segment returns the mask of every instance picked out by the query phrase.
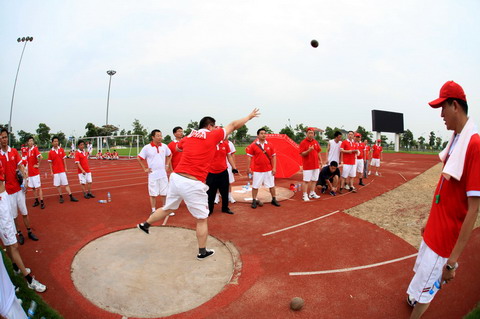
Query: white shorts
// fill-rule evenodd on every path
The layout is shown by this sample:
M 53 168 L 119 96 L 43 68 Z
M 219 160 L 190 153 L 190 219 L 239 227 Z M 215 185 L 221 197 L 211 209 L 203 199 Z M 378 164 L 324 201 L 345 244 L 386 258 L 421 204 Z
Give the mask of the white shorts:
M 370 166 L 375 167 L 380 167 L 380 159 L 378 159 L 372 158 L 370 164 Z
M 274 180 L 274 176 L 272 175 L 272 171 L 267 171 L 269 172 L 253 172 L 253 175 L 252 188 L 258 189 L 259 188 L 263 185 L 268 188 L 271 188 L 275 186 Z
M 318 181 L 320 170 L 321 169 L 313 169 L 311 170 L 304 170 L 303 173 L 303 181 L 307 182 L 314 181 Z
M 430 303 L 438 290 L 438 288 L 434 288 L 435 281 L 438 286 L 441 279 L 443 269 L 448 259 L 440 256 L 428 247 L 426 243 L 422 240 L 414 268 L 415 275 L 413 277 L 407 290 L 407 294 L 416 301 L 420 303 Z
M 182 201 L 183 200 L 192 216 L 198 219 L 207 219 L 209 214 L 208 203 L 208 195 L 207 197 L 208 186 L 200 181 L 184 177 L 176 173 L 171 173 L 166 198 L 166 202 L 162 209 L 168 211 L 177 209 Z
M 10 211 L 12 218 L 17 218 L 18 214 L 18 210 L 24 216 L 28 215 L 27 207 L 26 206 L 25 193 L 21 190 L 13 194 L 10 194 L 7 196 L 10 204 Z
M 149 179 L 148 182 L 148 186 L 149 196 L 155 197 L 158 196 L 163 196 L 167 195 L 168 182 L 168 178 L 166 177 L 161 177 L 163 178 L 153 180 Z
M 362 159 L 357 159 L 356 162 L 356 171 L 359 173 L 363 173 L 364 169 L 364 160 Z
M 341 176 L 343 178 L 351 177 L 355 177 L 356 175 L 356 165 L 353 165 L 343 164 L 343 168 Z
M 230 167 L 227 168 L 229 178 L 229 182 L 230 184 L 234 182 L 235 182 L 234 173 L 233 175 L 232 168 Z
M 29 176 L 28 179 L 28 187 L 31 188 L 40 188 L 41 186 L 40 176 L 39 174 L 34 176 Z
M 16 232 L 14 221 L 12 217 L 12 213 L 10 211 L 9 195 L 5 192 L 0 193 L 0 236 L 4 246 L 9 246 L 17 243 Z
M 68 184 L 68 180 L 65 172 L 61 172 L 63 173 L 58 173 L 53 175 L 53 184 L 55 187 L 62 186 L 67 186 Z
M 85 185 L 87 183 L 92 183 L 92 177 L 91 172 L 83 174 L 83 173 L 78 174 L 78 176 L 80 184 Z
M 10 307 L 10 308 L 7 313 L 6 318 L 11 319 L 28 319 L 28 318 L 19 301 L 15 296 L 12 304 Z

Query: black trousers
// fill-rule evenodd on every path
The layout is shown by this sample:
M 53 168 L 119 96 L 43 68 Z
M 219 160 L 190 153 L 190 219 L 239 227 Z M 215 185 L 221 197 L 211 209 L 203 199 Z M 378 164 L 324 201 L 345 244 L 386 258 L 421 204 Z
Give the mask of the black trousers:
M 213 211 L 214 207 L 214 200 L 218 189 L 222 198 L 222 211 L 228 211 L 228 200 L 229 180 L 228 171 L 226 170 L 218 174 L 210 173 L 207 176 L 206 183 L 209 187 L 207 192 L 208 196 L 208 203 L 210 215 Z

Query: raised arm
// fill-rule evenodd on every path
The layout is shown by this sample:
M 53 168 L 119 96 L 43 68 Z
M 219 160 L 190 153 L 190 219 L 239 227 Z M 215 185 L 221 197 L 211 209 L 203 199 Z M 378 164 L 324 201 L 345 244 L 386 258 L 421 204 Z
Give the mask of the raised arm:
M 233 121 L 224 128 L 225 130 L 226 135 L 230 135 L 233 131 L 238 129 L 244 125 L 250 120 L 260 115 L 259 110 L 260 109 L 255 108 L 250 114 L 243 118 Z

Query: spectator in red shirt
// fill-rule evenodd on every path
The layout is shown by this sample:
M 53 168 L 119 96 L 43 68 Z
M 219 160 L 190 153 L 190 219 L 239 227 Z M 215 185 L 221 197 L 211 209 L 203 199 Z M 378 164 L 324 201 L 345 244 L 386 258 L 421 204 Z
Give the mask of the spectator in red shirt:
M 210 164 L 215 154 L 216 145 L 223 140 L 231 133 L 242 126 L 247 122 L 255 117 L 259 116 L 259 109 L 254 109 L 249 115 L 243 118 L 232 122 L 223 128 L 215 129 L 215 120 L 211 117 L 203 117 L 199 123 L 199 130 L 194 130 L 186 137 L 182 139 L 178 146 L 183 152 L 181 159 L 173 173 L 170 176 L 169 186 L 165 205 L 157 210 L 143 223 L 138 224 L 137 227 L 148 234 L 150 225 L 155 222 L 163 219 L 168 215 L 171 210 L 176 210 L 182 201 L 184 201 L 189 211 L 197 222 L 196 231 L 199 250 L 197 257 L 198 260 L 203 260 L 208 257 L 213 255 L 216 251 L 207 249 L 206 245 L 208 234 L 208 224 L 207 219 L 209 214 L 207 193 L 208 187 L 205 182 Z
M 42 156 L 38 149 L 38 147 L 34 145 L 35 143 L 34 139 L 31 135 L 27 140 L 28 148 L 27 156 L 28 170 L 28 187 L 33 189 L 35 200 L 33 207 L 39 206 L 40 205 L 43 210 L 45 206 L 43 199 L 43 193 L 41 185 L 39 166 L 42 159 Z
M 383 156 L 382 155 L 383 149 L 381 145 L 381 139 L 379 139 L 375 142 L 377 143 L 372 147 L 372 154 L 371 167 L 375 167 L 375 175 L 378 176 L 379 176 L 378 168 L 380 167 L 380 160 L 381 162 Z M 372 171 L 369 171 L 369 176 L 371 172 Z
M 356 156 L 358 151 L 355 146 L 354 141 L 354 131 L 348 131 L 347 139 L 343 141 L 340 147 L 341 152 L 343 155 L 343 169 L 342 174 L 341 185 L 339 193 L 341 193 L 343 188 L 347 189 L 352 192 L 357 192 L 353 185 L 356 174 Z
M 323 165 L 321 155 L 321 148 L 318 142 L 314 139 L 315 133 L 314 128 L 307 128 L 306 138 L 300 143 L 299 150 L 301 157 L 302 155 L 303 171 L 303 200 L 308 201 L 311 199 L 316 199 L 321 197 L 315 193 L 314 189 L 319 177 L 320 169 Z
M 361 134 L 359 133 L 355 133 L 355 139 L 356 147 L 358 150 L 356 161 L 356 170 L 358 174 L 359 172 L 359 185 L 361 186 L 365 186 L 363 183 L 364 164 L 365 152 L 365 145 L 361 140 Z
M 365 148 L 364 154 L 365 156 L 364 161 L 364 165 L 363 178 L 368 178 L 368 174 L 370 157 L 370 151 L 371 149 L 368 143 L 368 140 L 366 139 L 364 140 Z
M 182 127 L 178 126 L 174 128 L 173 127 L 173 132 L 174 138 L 168 145 L 169 148 L 172 154 L 171 163 L 171 171 L 173 171 L 176 167 L 180 161 L 182 154 L 181 149 L 180 151 L 177 147 L 178 142 L 184 137 L 184 135 Z
M 75 153 L 75 163 L 77 166 L 77 172 L 84 196 L 85 199 L 96 198 L 91 192 L 92 178 L 91 171 L 88 164 L 88 152 L 85 151 L 85 143 L 82 139 L 77 142 L 77 149 Z
M 445 149 L 438 155 L 444 164 L 441 176 L 435 191 L 431 209 L 426 225 L 422 230 L 423 238 L 414 268 L 415 273 L 407 291 L 407 302 L 414 307 L 410 318 L 420 318 L 427 309 L 431 301 L 442 284 L 451 282 L 455 277 L 459 259 L 472 233 L 477 218 L 480 205 L 480 138 L 474 123 L 468 116 L 468 106 L 465 94 L 461 86 L 452 81 L 448 81 L 441 88 L 439 98 L 429 103 L 432 108 L 441 108 L 441 115 L 448 130 L 454 130 L 453 134 Z
M 246 152 L 248 156 L 247 169 L 249 174 L 251 174 L 253 170 L 252 193 L 252 202 L 251 207 L 256 208 L 259 202 L 257 199 L 258 188 L 264 185 L 269 188 L 272 198 L 271 204 L 278 207 L 281 206 L 276 199 L 276 192 L 274 178 L 276 171 L 276 155 L 274 147 L 266 139 L 266 132 L 264 128 L 257 129 L 257 140 L 246 148 Z M 253 160 L 253 168 L 252 170 L 251 163 L 252 158 Z
M 59 140 L 57 136 L 53 136 L 51 142 L 52 140 L 52 148 L 49 153 L 48 157 L 48 161 L 50 166 L 50 170 L 53 177 L 53 184 L 57 189 L 59 193 L 59 202 L 62 203 L 64 202 L 61 186 L 65 186 L 65 188 L 70 197 L 70 201 L 74 202 L 78 202 L 78 199 L 75 198 L 72 193 L 69 186 L 66 171 L 67 164 L 66 163 L 66 157 L 65 152 L 63 148 L 59 147 Z

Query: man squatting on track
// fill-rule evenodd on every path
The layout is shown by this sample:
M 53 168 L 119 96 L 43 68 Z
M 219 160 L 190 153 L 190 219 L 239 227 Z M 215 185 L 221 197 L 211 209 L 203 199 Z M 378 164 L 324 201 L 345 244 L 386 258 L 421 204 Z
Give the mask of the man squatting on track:
M 480 138 L 477 127 L 468 116 L 468 107 L 465 94 L 461 86 L 452 81 L 448 81 L 441 88 L 439 98 L 429 103 L 432 108 L 441 108 L 441 115 L 448 130 L 453 130 L 454 133 L 445 149 L 438 155 L 444 164 L 441 176 L 435 191 L 431 209 L 426 225 L 422 230 L 423 238 L 415 264 L 414 269 L 415 274 L 407 290 L 407 302 L 414 308 L 411 314 L 411 318 L 420 318 L 427 309 L 439 288 L 455 278 L 459 258 L 471 235 L 477 217 L 480 204 Z
M 12 262 L 13 268 L 16 275 L 22 274 L 25 278 L 29 288 L 41 292 L 46 291 L 46 286 L 37 281 L 31 274 L 31 270 L 25 267 L 18 248 L 17 239 L 15 233 L 15 226 L 12 212 L 12 208 L 9 201 L 9 196 L 6 190 L 6 183 L 9 179 L 16 178 L 16 171 L 11 169 L 14 166 L 6 167 L 3 159 L 0 163 L 0 237 L 8 255 Z M 8 132 L 6 129 L 2 129 L 1 134 L 1 141 L 6 140 L 8 144 Z M 17 163 L 21 163 L 18 160 L 20 157 L 17 151 Z
M 318 180 L 316 186 L 319 191 L 323 194 L 329 191 L 330 195 L 335 196 L 337 191 L 338 191 L 338 187 L 340 179 L 340 171 L 338 167 L 338 163 L 335 161 L 331 161 L 329 165 L 327 165 L 321 169 Z
M 170 210 L 176 210 L 183 199 L 189 211 L 197 221 L 196 232 L 198 242 L 199 252 L 197 259 L 202 260 L 214 254 L 214 250 L 207 250 L 206 245 L 208 234 L 208 224 L 207 220 L 209 212 L 208 207 L 208 198 L 207 191 L 208 187 L 205 183 L 209 165 L 215 154 L 216 145 L 223 140 L 231 133 L 235 130 L 241 127 L 250 120 L 260 115 L 258 109 L 254 109 L 249 115 L 243 118 L 232 122 L 223 128 L 215 129 L 215 120 L 211 117 L 206 117 L 202 118 L 199 124 L 199 130 L 194 130 L 186 137 L 179 142 L 177 147 L 183 151 L 181 159 L 178 165 L 174 171 L 170 176 L 170 181 L 164 207 L 158 209 L 143 223 L 137 225 L 138 228 L 148 234 L 150 225 L 155 222 L 163 219 L 168 215 Z
M 23 222 L 28 232 L 28 236 L 31 240 L 38 241 L 38 238 L 34 235 L 32 231 L 27 209 L 25 195 L 26 189 L 21 187 L 26 179 L 26 170 L 22 163 L 22 159 L 16 149 L 12 148 L 8 145 L 8 130 L 4 127 L 0 132 L 1 141 L 0 142 L 1 146 L 0 157 L 4 170 L 6 184 L 5 186 L 9 203 L 9 207 L 15 224 L 20 245 L 24 244 L 25 239 L 18 225 L 18 210 L 21 213 Z

